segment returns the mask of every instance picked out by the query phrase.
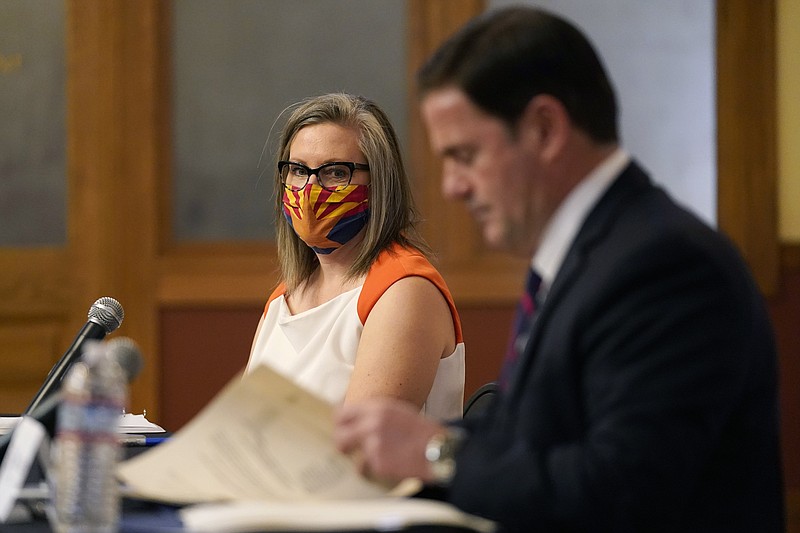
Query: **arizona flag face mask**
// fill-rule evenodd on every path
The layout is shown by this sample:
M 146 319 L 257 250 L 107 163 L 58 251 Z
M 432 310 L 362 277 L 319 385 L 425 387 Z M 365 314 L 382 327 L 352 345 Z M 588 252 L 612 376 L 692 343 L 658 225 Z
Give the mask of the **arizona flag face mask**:
M 369 214 L 368 201 L 368 193 L 369 189 L 368 185 L 352 184 L 334 192 L 326 190 L 318 184 L 308 183 L 302 190 L 284 190 L 283 201 L 283 214 L 298 236 L 318 254 L 328 254 L 349 241 L 365 226 Z

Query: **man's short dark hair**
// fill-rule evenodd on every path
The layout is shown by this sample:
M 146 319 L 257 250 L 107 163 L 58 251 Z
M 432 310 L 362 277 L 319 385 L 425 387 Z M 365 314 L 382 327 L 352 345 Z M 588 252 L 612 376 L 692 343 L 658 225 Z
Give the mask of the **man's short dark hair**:
M 617 104 L 613 88 L 602 63 L 592 45 L 579 29 L 563 19 L 543 10 L 526 7 L 515 7 L 490 11 L 474 19 L 446 41 L 419 71 L 418 84 L 423 97 L 428 91 L 449 86 L 459 87 L 480 109 L 503 120 L 513 129 L 528 103 L 536 95 L 547 94 L 556 98 L 564 105 L 573 123 L 597 142 L 618 142 L 617 123 Z

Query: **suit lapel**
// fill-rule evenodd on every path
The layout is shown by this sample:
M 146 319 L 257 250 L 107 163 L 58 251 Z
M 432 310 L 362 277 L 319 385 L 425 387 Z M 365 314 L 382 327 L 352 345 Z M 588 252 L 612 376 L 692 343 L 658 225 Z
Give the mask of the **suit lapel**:
M 526 348 L 520 358 L 517 370 L 512 378 L 509 390 L 509 396 L 521 393 L 520 387 L 524 382 L 523 376 L 528 376 L 541 340 L 540 332 L 546 325 L 552 312 L 574 284 L 574 279 L 585 272 L 588 252 L 602 243 L 604 234 L 606 235 L 621 209 L 629 202 L 632 197 L 652 187 L 649 177 L 635 162 L 631 162 L 608 189 L 589 213 L 569 249 L 552 285 L 548 291 L 546 299 L 537 313 Z

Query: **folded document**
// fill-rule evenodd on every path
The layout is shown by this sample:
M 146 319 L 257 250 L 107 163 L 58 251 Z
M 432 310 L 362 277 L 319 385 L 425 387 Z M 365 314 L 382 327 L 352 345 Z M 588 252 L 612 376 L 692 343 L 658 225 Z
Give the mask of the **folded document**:
M 235 378 L 193 419 L 166 442 L 122 463 L 117 471 L 128 495 L 175 504 L 195 504 L 181 510 L 182 520 L 189 531 L 241 531 L 294 530 L 313 531 L 374 528 L 395 529 L 417 524 L 439 524 L 466 527 L 480 531 L 492 531 L 493 523 L 464 513 L 446 503 L 405 497 L 422 488 L 418 480 L 409 479 L 393 488 L 361 477 L 353 460 L 336 449 L 333 440 L 333 407 L 267 367 L 261 366 L 241 378 Z

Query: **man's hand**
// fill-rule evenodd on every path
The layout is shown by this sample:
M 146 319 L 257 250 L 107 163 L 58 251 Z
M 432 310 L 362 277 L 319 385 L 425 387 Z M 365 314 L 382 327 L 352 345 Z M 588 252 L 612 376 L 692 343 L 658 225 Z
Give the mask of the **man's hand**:
M 362 474 L 373 479 L 390 482 L 396 482 L 413 476 L 427 483 L 433 479 L 429 465 L 425 458 L 425 449 L 428 442 L 433 436 L 444 431 L 444 427 L 436 422 L 422 417 L 414 407 L 404 402 L 388 399 L 376 399 L 343 406 L 336 411 L 334 438 L 339 450 L 355 458 Z

